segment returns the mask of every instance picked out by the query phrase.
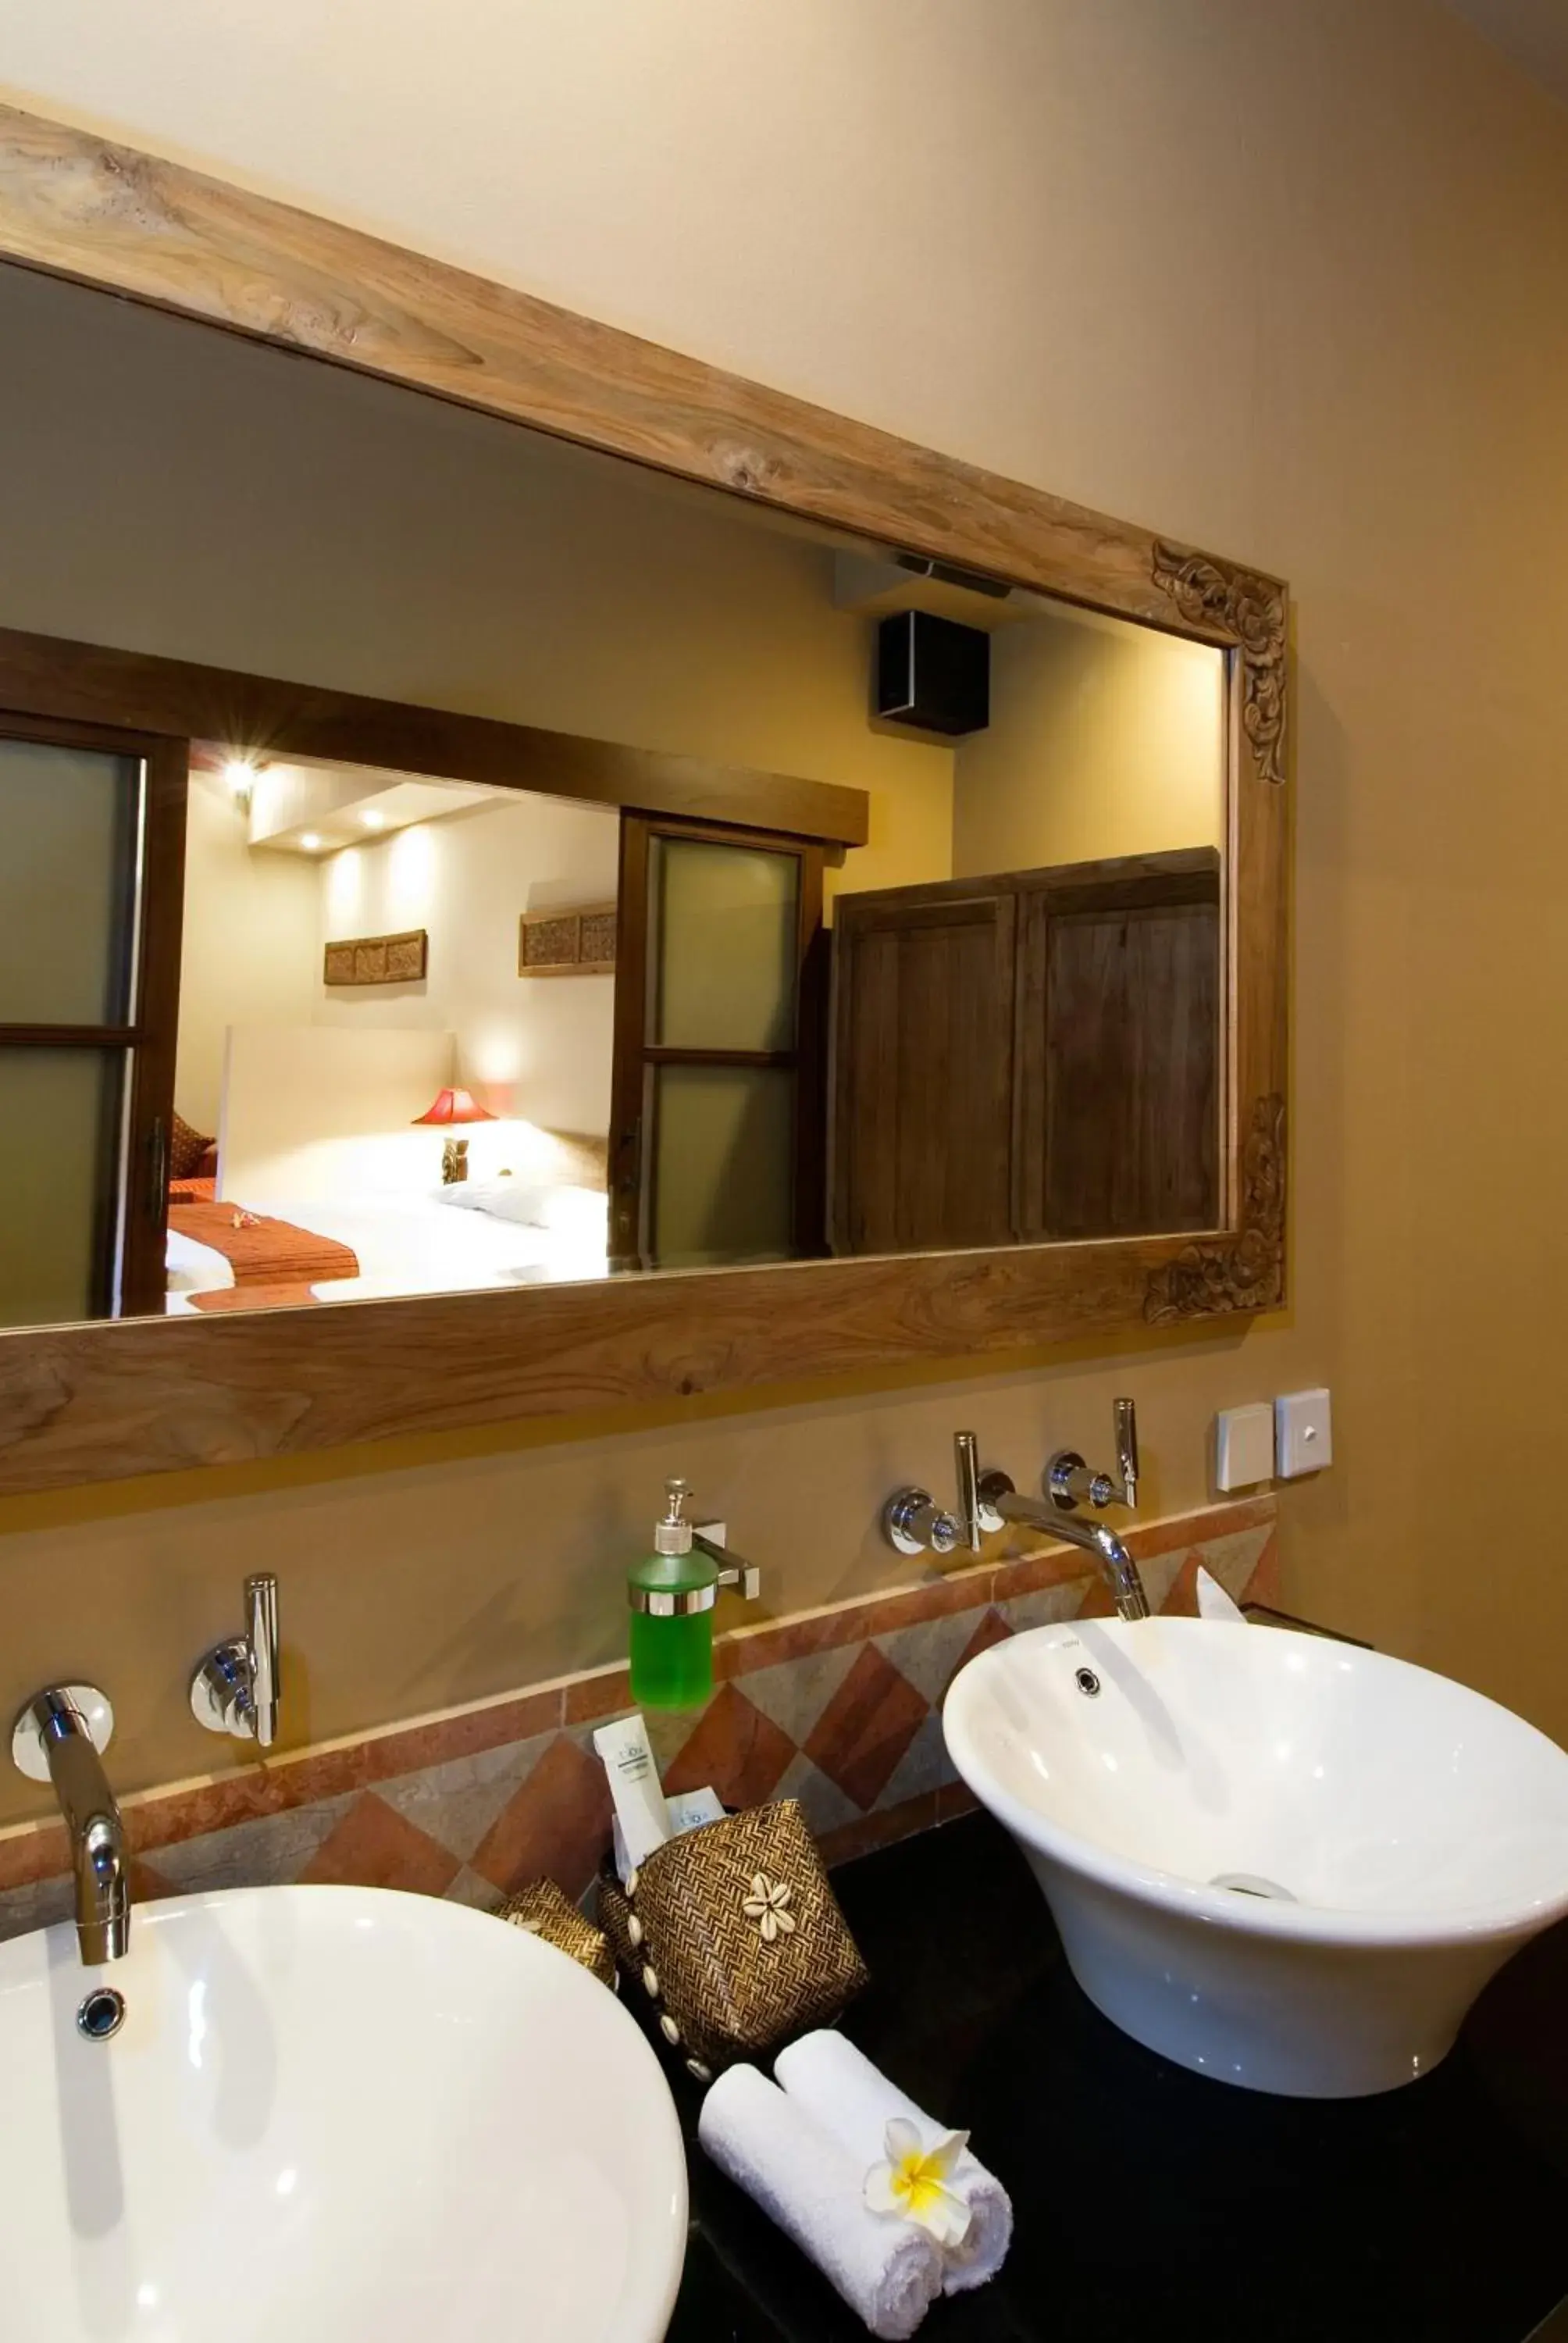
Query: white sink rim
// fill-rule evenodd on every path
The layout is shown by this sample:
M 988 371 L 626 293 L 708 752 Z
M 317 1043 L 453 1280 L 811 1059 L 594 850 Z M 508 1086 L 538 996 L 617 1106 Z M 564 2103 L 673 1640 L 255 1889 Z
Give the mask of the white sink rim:
M 1101 1885 L 1233 1932 L 1322 1946 L 1412 1947 L 1533 1936 L 1568 1913 L 1568 1861 L 1557 1889 L 1466 1905 L 1392 1911 L 1241 1895 L 1121 1854 L 1018 1796 L 995 1774 L 976 1739 L 976 1709 L 1016 1648 L 1038 1640 L 1043 1649 L 1082 1644 L 1083 1663 L 1104 1665 L 1120 1648 L 1134 1654 L 1139 1635 L 1200 1636 L 1219 1649 L 1228 1641 L 1251 1651 L 1263 1637 L 1271 1646 L 1294 1646 L 1320 1665 L 1326 1647 L 1339 1666 L 1440 1687 L 1462 1696 L 1499 1732 L 1513 1735 L 1534 1760 L 1568 1767 L 1568 1754 L 1511 1710 L 1449 1677 L 1394 1657 L 1290 1630 L 1184 1618 L 1157 1617 L 1142 1622 L 1079 1621 L 1031 1630 L 980 1654 L 955 1676 L 943 1706 L 943 1729 L 955 1766 L 971 1791 L 1018 1838 Z
M 665 2334 L 679 2289 L 688 2238 L 688 2176 L 680 2123 L 659 2059 L 615 1994 L 548 1941 L 467 1905 L 388 1889 L 323 1884 L 207 1890 L 154 1901 L 134 1914 L 129 1956 L 116 1965 L 80 1966 L 73 1927 L 55 1925 L 0 1944 L 0 2037 L 13 2055 L 14 2109 L 33 2093 L 36 2123 L 14 2125 L 14 2149 L 0 2161 L 17 2179 L 0 2217 L 21 2302 L 60 2299 L 60 2335 L 122 2333 L 122 2325 L 70 2324 L 97 2284 L 81 2256 L 108 2245 L 165 2262 L 174 2281 L 166 2313 L 186 2319 L 208 2243 L 277 2278 L 230 2306 L 246 2335 L 265 2335 L 293 2303 L 310 2336 L 335 2334 L 361 2308 L 390 2338 L 429 2333 L 412 2294 L 404 2318 L 361 2301 L 360 2259 L 332 2216 L 346 2206 L 383 2230 L 393 2198 L 376 2196 L 361 2169 L 369 2141 L 409 2205 L 426 2201 L 431 2174 L 449 2180 L 455 2154 L 474 2158 L 454 2225 L 438 2210 L 417 2269 L 425 2290 L 472 2285 L 477 2315 L 562 2313 L 586 2343 L 653 2343 Z M 280 2264 L 266 2249 L 268 2198 L 252 2175 L 293 2132 L 306 2136 L 317 2184 L 276 2190 L 306 2216 Z M 542 2167 L 562 2174 L 547 2277 L 509 2259 L 498 2278 L 491 2244 L 528 2235 L 515 2210 Z M 56 2156 L 74 2171 L 136 2177 L 109 2221 L 81 2226 L 79 2201 L 58 2192 Z M 574 2271 L 588 2203 L 628 2242 L 579 2296 Z M 84 2044 L 71 2016 L 82 1997 L 106 1985 L 124 1990 L 128 2015 L 114 2038 Z M 186 2069 L 207 2069 L 230 2123 L 206 2126 Z M 375 2063 L 374 2088 L 358 2098 L 352 2056 L 336 2060 L 340 2037 Z M 482 2225 L 485 2269 L 463 2262 L 465 2217 Z M 265 2117 L 254 2130 L 231 2119 L 246 2092 Z M 310 2315 L 330 2291 L 340 2318 L 319 2330 Z M 111 2269 L 112 2318 L 125 2318 L 124 2287 Z M 102 2061 L 102 2086 L 68 2081 L 79 2060 L 86 2076 Z M 179 2150 L 168 2164 L 148 2149 L 162 2137 Z M 191 2187 L 190 2140 L 202 2159 Z M 259 1992 L 263 2025 L 246 2014 Z

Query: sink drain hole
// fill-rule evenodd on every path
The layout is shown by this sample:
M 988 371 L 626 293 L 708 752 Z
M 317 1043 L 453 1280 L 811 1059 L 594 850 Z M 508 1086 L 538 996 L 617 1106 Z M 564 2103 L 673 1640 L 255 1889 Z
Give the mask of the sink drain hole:
M 126 2016 L 126 2004 L 123 1996 L 116 1989 L 106 1987 L 95 1990 L 84 1998 L 75 2015 L 78 2031 L 88 2040 L 99 2042 L 110 2039 L 119 2031 Z
M 1264 1876 L 1241 1872 L 1231 1872 L 1214 1875 L 1208 1884 L 1237 1893 L 1271 1900 L 1294 1902 L 1298 1900 L 1292 1892 L 1280 1884 Z

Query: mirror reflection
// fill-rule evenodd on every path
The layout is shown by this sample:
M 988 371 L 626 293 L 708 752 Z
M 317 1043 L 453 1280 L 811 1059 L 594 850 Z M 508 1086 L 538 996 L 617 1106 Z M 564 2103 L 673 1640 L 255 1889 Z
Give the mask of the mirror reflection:
M 515 673 L 509 718 L 564 736 L 558 792 L 293 756 L 245 737 L 197 740 L 175 775 L 126 729 L 0 715 L 0 1182 L 6 1203 L 0 1324 L 280 1307 L 752 1262 L 1117 1237 L 1212 1228 L 1221 1217 L 1228 670 L 1219 649 L 825 532 L 595 454 L 239 345 L 225 346 L 227 384 L 395 418 L 400 481 L 416 502 L 462 460 L 509 518 L 505 578 L 487 580 Z M 581 779 L 605 741 L 727 772 L 721 818 L 643 809 L 632 768 L 613 790 Z M 128 476 L 148 458 L 126 370 L 169 333 L 198 370 L 215 337 L 137 315 L 106 387 L 72 377 Z M 194 405 L 164 465 L 216 466 L 223 409 Z M 864 844 L 812 831 L 812 787 L 861 793 Z M 86 331 L 97 297 L 52 285 L 25 297 Z M 435 697 L 411 669 L 403 698 Z

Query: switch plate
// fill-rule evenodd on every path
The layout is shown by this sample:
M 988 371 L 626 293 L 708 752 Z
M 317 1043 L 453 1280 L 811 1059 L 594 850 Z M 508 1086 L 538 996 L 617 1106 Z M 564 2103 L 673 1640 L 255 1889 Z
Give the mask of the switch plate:
M 1275 1468 L 1275 1413 L 1270 1403 L 1261 1402 L 1221 1412 L 1215 1418 L 1215 1474 L 1218 1489 L 1224 1491 L 1251 1485 L 1272 1478 Z
M 1319 1387 L 1279 1397 L 1274 1403 L 1277 1470 L 1281 1478 L 1295 1477 L 1324 1469 L 1332 1462 L 1331 1401 L 1328 1388 Z

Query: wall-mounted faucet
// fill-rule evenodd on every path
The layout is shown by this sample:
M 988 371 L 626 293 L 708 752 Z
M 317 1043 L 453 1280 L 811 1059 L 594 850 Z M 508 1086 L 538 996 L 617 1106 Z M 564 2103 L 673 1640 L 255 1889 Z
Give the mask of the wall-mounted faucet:
M 1100 1510 L 1114 1502 L 1130 1510 L 1136 1510 L 1139 1465 L 1135 1403 L 1130 1397 L 1118 1397 L 1113 1403 L 1117 1467 L 1115 1474 L 1092 1472 L 1078 1451 L 1060 1450 L 1050 1459 L 1045 1476 L 1045 1491 L 1062 1512 L 1070 1512 L 1084 1502 Z
M 27 1779 L 52 1783 L 71 1844 L 75 1892 L 75 1919 L 81 1961 L 95 1966 L 124 1957 L 128 1948 L 130 1909 L 126 1846 L 119 1810 L 99 1757 L 113 1734 L 113 1710 L 105 1695 L 93 1686 L 76 1684 L 42 1689 L 26 1703 L 13 1726 L 13 1760 Z
M 260 1749 L 271 1748 L 276 1739 L 281 1694 L 278 1584 L 273 1574 L 260 1574 L 246 1579 L 246 1626 L 245 1634 L 216 1644 L 198 1664 L 190 1684 L 190 1705 L 196 1721 L 209 1731 L 253 1740 Z
M 1085 1502 L 1099 1511 L 1114 1502 L 1135 1508 L 1139 1471 L 1135 1407 L 1131 1398 L 1115 1401 L 1116 1473 L 1092 1473 L 1076 1451 L 1059 1451 L 1050 1461 L 1043 1477 L 1044 1501 L 1020 1497 L 1009 1474 L 979 1467 L 977 1437 L 970 1432 L 957 1433 L 954 1443 L 958 1506 L 953 1513 L 941 1510 L 925 1489 L 912 1485 L 898 1491 L 883 1509 L 883 1527 L 890 1543 L 902 1554 L 949 1554 L 961 1546 L 980 1553 L 985 1535 L 1010 1522 L 1035 1527 L 1091 1555 L 1109 1585 L 1121 1618 L 1144 1619 L 1151 1610 L 1136 1565 L 1123 1543 L 1108 1525 L 1078 1519 L 1077 1507 Z

